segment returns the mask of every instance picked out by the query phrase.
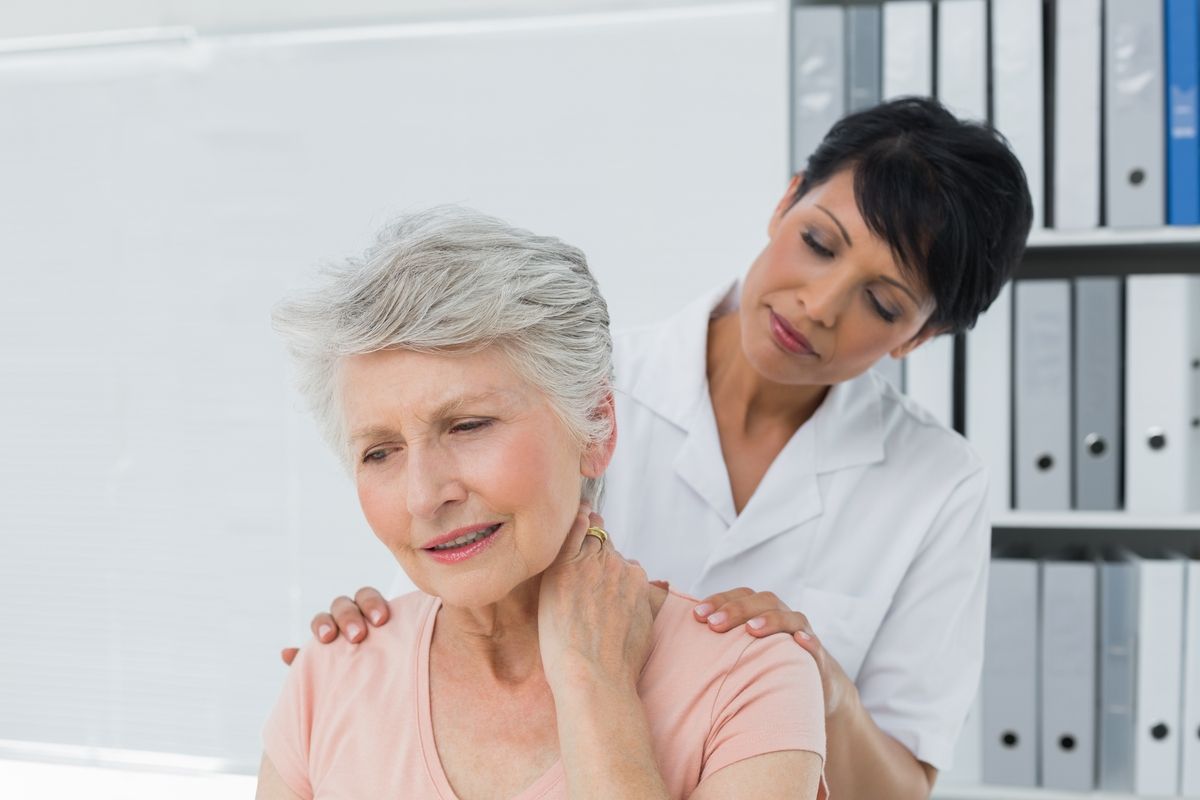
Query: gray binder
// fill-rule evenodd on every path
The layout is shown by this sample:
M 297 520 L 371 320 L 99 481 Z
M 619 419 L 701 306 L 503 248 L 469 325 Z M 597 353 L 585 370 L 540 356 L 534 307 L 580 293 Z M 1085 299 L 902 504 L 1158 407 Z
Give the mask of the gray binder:
M 1143 0 L 1104 0 L 1104 126 L 1106 217 L 1108 226 L 1157 226 L 1165 224 L 1164 85 L 1163 3 Z
M 1001 558 L 992 561 L 988 590 L 985 655 L 981 684 L 983 721 L 982 770 L 984 783 L 1036 787 L 1038 780 L 1037 709 L 1038 637 L 1038 563 L 1032 560 Z
M 881 100 L 882 82 L 881 64 L 882 56 L 882 44 L 881 11 L 879 6 L 855 5 L 846 9 L 847 56 L 847 111 L 852 112 L 876 106 Z
M 1065 280 L 1028 280 L 1015 283 L 1014 421 L 1015 459 L 1014 507 L 1021 510 L 1065 510 L 1071 507 L 1071 284 Z
M 835 122 L 844 115 L 846 90 L 845 73 L 844 9 L 839 6 L 799 6 L 793 10 L 793 74 L 792 85 L 793 107 L 793 146 L 792 157 L 793 171 L 804 170 L 809 157 Z
M 1096 601 L 1097 567 L 1090 561 L 1048 561 L 1042 561 L 1041 604 L 1041 720 L 1042 787 L 1073 791 L 1092 791 L 1095 783 L 1096 667 Z
M 1134 756 L 1135 646 L 1137 610 L 1137 587 L 1134 564 L 1123 560 L 1111 559 L 1100 563 L 1099 610 L 1099 656 L 1098 761 L 1098 789 L 1105 792 L 1128 793 L 1134 790 Z
M 1087 510 L 1115 510 L 1120 508 L 1120 479 L 1123 462 L 1121 437 L 1123 374 L 1122 368 L 1123 336 L 1122 279 L 1115 278 L 1082 278 L 1075 281 L 1074 327 L 1076 347 L 1074 356 L 1075 382 L 1074 400 L 1075 406 L 1074 462 L 1075 474 L 1075 507 Z

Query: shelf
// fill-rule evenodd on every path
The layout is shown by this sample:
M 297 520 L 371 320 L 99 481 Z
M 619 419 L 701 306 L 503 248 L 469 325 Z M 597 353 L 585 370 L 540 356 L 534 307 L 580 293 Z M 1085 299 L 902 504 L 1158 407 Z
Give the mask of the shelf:
M 1200 513 L 1155 515 L 1131 514 L 1125 512 L 1053 511 L 1040 512 L 1032 511 L 1014 511 L 994 517 L 992 529 L 1135 530 L 1187 530 L 1200 531 Z
M 1099 229 L 1079 231 L 1038 230 L 1030 234 L 1024 256 L 1015 273 L 1019 279 L 1053 278 L 1058 279 L 1088 276 L 1119 276 L 1143 274 L 1195 274 L 1200 272 L 1200 226 L 1165 227 L 1134 229 Z
M 1078 249 L 1124 247 L 1168 246 L 1175 247 L 1194 247 L 1200 250 L 1200 226 L 1163 226 L 1165 227 L 1126 229 L 1103 228 L 1077 231 L 1037 230 L 1031 233 L 1027 242 L 1027 250 L 1034 251 L 1064 249 Z
M 935 800 L 1160 800 L 1165 800 L 1169 797 L 1173 800 L 1187 800 L 1178 796 L 1155 796 L 1130 794 L 1090 792 L 1068 792 L 1037 788 L 1023 788 L 1000 786 L 943 785 L 935 787 L 932 796 Z

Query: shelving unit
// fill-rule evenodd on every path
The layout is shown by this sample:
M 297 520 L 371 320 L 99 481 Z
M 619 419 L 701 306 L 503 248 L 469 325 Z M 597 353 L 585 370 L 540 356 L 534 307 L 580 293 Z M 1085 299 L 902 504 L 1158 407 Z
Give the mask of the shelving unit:
M 1026 253 L 1014 276 L 1016 280 L 1065 279 L 1099 276 L 1124 276 L 1174 274 L 1200 274 L 1200 226 L 1163 226 L 1146 228 L 1102 228 L 1087 230 L 1035 229 L 1028 239 Z M 1156 515 L 1083 511 L 1037 512 L 1013 510 L 993 518 L 993 543 L 998 546 L 1018 545 L 1032 557 L 1079 547 L 1102 549 L 1122 547 L 1141 553 L 1168 550 L 1200 552 L 1200 513 Z M 932 797 L 942 800 L 1154 800 L 1167 796 L 1093 792 L 1066 792 L 1051 789 L 965 784 L 960 777 L 950 777 L 935 788 Z M 780 22 L 791 30 L 791 9 L 802 6 L 829 5 L 852 6 L 857 0 L 778 0 Z M 794 75 L 789 72 L 790 97 L 795 98 Z M 790 71 L 792 44 L 790 33 L 787 46 Z
M 1182 800 L 1177 796 L 1159 796 L 1093 792 L 1067 792 L 1043 789 L 1035 789 L 999 786 L 940 786 L 935 788 L 932 797 L 936 800 Z

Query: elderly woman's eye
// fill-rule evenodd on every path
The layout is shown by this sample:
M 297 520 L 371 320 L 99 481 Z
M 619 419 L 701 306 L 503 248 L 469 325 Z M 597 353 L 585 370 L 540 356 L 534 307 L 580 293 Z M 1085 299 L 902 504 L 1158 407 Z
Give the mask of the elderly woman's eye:
M 457 423 L 450 429 L 452 433 L 456 432 L 461 433 L 476 431 L 486 427 L 490 425 L 491 420 L 471 420 Z
M 380 462 L 384 460 L 388 453 L 388 449 L 379 449 L 368 451 L 362 458 L 363 463 L 367 463 Z

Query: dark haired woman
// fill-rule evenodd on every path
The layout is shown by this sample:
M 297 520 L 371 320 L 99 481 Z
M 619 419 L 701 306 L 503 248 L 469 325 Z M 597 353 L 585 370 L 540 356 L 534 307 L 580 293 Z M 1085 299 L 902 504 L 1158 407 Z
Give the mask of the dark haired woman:
M 624 554 L 685 593 L 705 598 L 695 609 L 696 620 L 719 632 L 743 625 L 755 636 L 786 630 L 817 659 L 826 696 L 827 779 L 833 795 L 844 800 L 926 798 L 939 769 L 946 769 L 979 680 L 989 544 L 985 468 L 966 443 L 868 370 L 881 356 L 904 357 L 932 337 L 967 330 L 996 297 L 1019 261 L 1032 220 L 1032 204 L 1021 167 L 1001 138 L 988 127 L 960 121 L 931 99 L 901 99 L 849 116 L 834 126 L 779 202 L 768 224 L 769 240 L 744 277 L 662 323 L 617 336 L 615 350 L 619 445 L 607 477 L 604 515 Z M 355 642 L 367 634 L 363 613 L 376 625 L 386 623 L 387 606 L 368 588 L 312 621 L 319 640 L 332 641 L 340 628 Z

